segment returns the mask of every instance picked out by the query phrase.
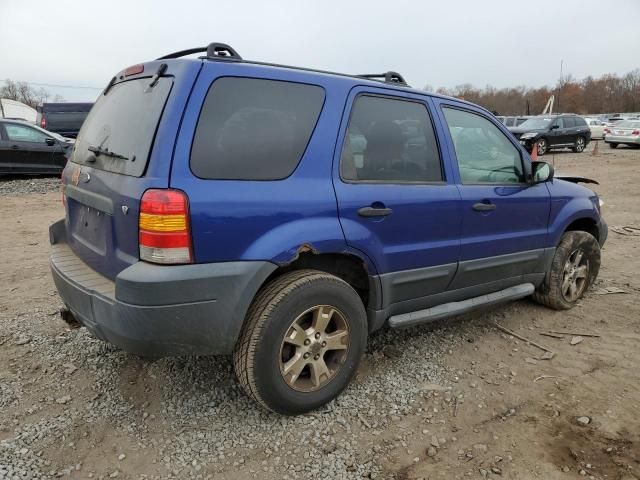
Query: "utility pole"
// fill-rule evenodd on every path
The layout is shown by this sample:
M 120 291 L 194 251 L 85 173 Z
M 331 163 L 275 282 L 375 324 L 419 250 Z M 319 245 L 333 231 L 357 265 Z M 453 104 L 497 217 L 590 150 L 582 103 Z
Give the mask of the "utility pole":
M 556 107 L 558 112 L 560 113 L 560 95 L 563 84 L 563 59 L 561 59 L 560 66 L 560 74 L 559 85 L 558 90 Z

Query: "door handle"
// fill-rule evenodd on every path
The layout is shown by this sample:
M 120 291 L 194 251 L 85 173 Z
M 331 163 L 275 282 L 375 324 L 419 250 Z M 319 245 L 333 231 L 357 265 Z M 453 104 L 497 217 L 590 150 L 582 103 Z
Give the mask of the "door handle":
M 377 207 L 379 208 L 369 206 L 361 208 L 357 211 L 358 215 L 365 217 L 382 217 L 390 215 L 394 211 L 390 208 L 382 207 Z
M 17 145 L 12 145 L 10 148 L 13 150 L 18 150 L 20 147 Z
M 474 204 L 472 208 L 476 211 L 483 212 L 492 211 L 496 209 L 496 205 L 491 203 L 486 203 L 481 202 Z

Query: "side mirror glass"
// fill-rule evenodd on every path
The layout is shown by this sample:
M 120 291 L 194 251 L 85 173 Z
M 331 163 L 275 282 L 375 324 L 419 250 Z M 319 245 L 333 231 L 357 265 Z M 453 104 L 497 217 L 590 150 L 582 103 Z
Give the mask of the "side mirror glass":
M 553 166 L 546 162 L 540 161 L 533 161 L 532 164 L 532 183 L 535 184 L 546 182 L 552 179 L 554 174 Z
M 554 130 L 559 128 L 559 125 L 555 124 L 551 126 L 550 129 L 550 130 Z
M 53 146 L 57 143 L 56 142 L 53 138 L 47 138 L 46 137 L 45 142 L 48 146 Z

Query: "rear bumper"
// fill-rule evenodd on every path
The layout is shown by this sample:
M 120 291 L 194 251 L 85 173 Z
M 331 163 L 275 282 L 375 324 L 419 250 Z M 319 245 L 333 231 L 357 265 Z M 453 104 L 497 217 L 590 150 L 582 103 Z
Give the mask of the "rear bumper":
M 635 144 L 640 145 L 640 136 L 632 136 L 628 135 L 624 136 L 620 135 L 613 135 L 608 134 L 604 138 L 605 143 L 616 143 L 631 144 Z
M 97 337 L 132 353 L 148 356 L 158 356 L 192 354 L 228 354 L 232 352 L 248 308 L 257 291 L 277 266 L 269 262 L 260 261 L 168 266 L 155 265 L 139 262 L 125 269 L 112 281 L 94 271 L 77 256 L 66 243 L 64 235 L 64 222 L 60 221 L 50 226 L 51 248 L 50 265 L 54 281 L 60 296 L 76 318 Z

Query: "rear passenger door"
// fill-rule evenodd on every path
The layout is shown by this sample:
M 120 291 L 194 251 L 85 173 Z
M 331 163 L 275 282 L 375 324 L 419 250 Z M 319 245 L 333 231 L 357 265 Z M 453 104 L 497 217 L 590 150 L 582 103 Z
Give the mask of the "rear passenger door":
M 546 184 L 528 185 L 527 180 L 529 166 L 521 148 L 495 124 L 489 115 L 457 105 L 442 103 L 441 110 L 445 122 L 448 126 L 453 162 L 457 165 L 458 185 L 461 196 L 462 225 L 460 262 L 458 270 L 450 290 L 483 285 L 489 290 L 495 290 L 521 282 L 525 274 L 544 272 L 547 238 L 547 228 L 550 205 L 550 196 Z
M 367 88 L 354 88 L 349 95 L 334 160 L 334 184 L 342 228 L 349 246 L 365 253 L 374 263 L 382 279 L 383 299 L 386 306 L 444 291 L 454 275 L 458 261 L 460 222 L 458 189 L 448 181 L 451 175 L 450 167 L 443 164 L 441 149 L 435 133 L 442 128 L 433 121 L 432 106 L 427 98 L 383 89 Z
M 566 145 L 574 145 L 578 130 L 576 123 L 575 118 L 571 117 L 565 117 L 561 119 L 563 123 L 563 128 L 560 129 L 561 133 L 559 143 Z

